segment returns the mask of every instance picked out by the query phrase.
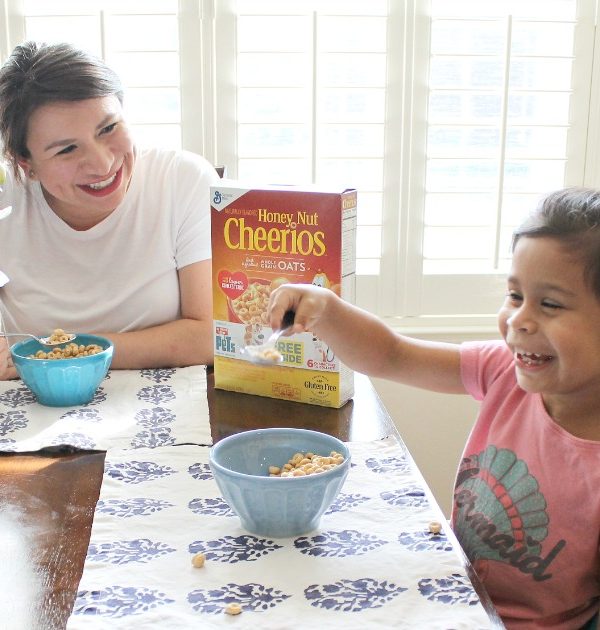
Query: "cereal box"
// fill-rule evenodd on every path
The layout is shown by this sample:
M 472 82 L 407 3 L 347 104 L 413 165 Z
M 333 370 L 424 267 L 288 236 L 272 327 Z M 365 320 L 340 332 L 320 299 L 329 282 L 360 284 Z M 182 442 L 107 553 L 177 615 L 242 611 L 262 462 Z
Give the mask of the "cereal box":
M 211 203 L 215 356 L 214 363 L 215 388 L 340 408 L 353 394 L 353 372 L 341 363 L 325 343 L 309 333 L 280 338 L 276 347 L 284 361 L 275 365 L 258 365 L 251 363 L 243 347 L 262 344 L 272 332 L 267 322 L 266 309 L 271 292 L 282 283 L 311 283 L 330 289 L 348 301 L 354 301 L 355 278 L 356 190 L 331 190 L 273 186 L 247 189 L 238 183 L 224 181 L 211 188 Z

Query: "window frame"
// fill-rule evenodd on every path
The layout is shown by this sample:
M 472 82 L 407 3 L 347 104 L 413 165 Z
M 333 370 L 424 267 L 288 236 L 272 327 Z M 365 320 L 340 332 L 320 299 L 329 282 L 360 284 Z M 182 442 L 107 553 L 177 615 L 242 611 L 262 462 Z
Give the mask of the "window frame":
M 389 63 L 387 69 L 386 110 L 386 145 L 383 172 L 383 215 L 381 274 L 377 276 L 356 276 L 357 303 L 380 316 L 388 323 L 408 331 L 423 332 L 496 331 L 496 311 L 503 295 L 504 273 L 490 274 L 424 276 L 421 269 L 424 222 L 428 89 L 426 83 L 429 62 L 430 0 L 390 0 L 387 30 Z M 227 166 L 230 177 L 235 177 L 237 136 L 236 131 L 235 0 L 178 0 L 180 49 L 182 148 L 202 154 L 214 164 Z M 600 0 L 578 0 L 578 20 L 575 36 L 574 88 L 581 91 L 582 97 L 573 102 L 565 179 L 567 185 L 600 186 L 600 35 L 596 26 Z M 7 18 L 0 38 L 0 56 L 4 59 L 25 35 L 24 0 L 0 0 L 0 14 Z M 449 300 L 459 301 L 464 314 L 453 314 L 439 306 Z

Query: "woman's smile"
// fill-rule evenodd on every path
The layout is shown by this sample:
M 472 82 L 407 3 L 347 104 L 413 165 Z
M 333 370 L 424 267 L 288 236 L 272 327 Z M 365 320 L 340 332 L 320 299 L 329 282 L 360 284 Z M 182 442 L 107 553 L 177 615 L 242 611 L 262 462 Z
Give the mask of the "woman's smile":
M 116 173 L 104 180 L 88 184 L 82 184 L 78 185 L 81 190 L 93 196 L 102 197 L 109 195 L 119 188 L 122 180 L 123 167 L 121 166 Z

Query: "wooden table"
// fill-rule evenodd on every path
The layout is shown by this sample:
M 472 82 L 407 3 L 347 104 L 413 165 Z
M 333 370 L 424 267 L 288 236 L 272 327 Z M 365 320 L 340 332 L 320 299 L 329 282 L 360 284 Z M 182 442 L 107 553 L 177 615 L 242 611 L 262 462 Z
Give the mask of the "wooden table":
M 6 584 L 0 583 L 0 608 L 5 618 L 26 615 L 32 620 L 43 620 L 37 627 L 44 630 L 64 628 L 72 608 L 83 569 L 95 507 L 99 495 L 105 456 L 105 452 L 59 452 L 46 450 L 24 454 L 0 453 L 0 539 L 3 545 L 4 573 L 14 577 Z M 214 379 L 208 374 L 208 399 L 212 437 L 215 442 L 227 435 L 247 429 L 283 425 L 313 429 L 332 434 L 346 441 L 375 440 L 397 432 L 395 427 L 368 378 L 356 374 L 356 397 L 340 409 L 332 409 L 223 391 L 214 389 Z M 491 619 L 491 627 L 503 627 L 474 573 L 470 569 L 469 574 Z M 33 630 L 36 626 L 25 621 L 21 627 Z

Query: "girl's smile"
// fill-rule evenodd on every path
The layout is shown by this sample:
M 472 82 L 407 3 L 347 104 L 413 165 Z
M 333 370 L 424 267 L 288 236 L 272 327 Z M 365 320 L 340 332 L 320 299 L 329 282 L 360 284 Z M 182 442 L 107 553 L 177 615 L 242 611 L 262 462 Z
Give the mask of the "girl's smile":
M 534 369 L 546 366 L 549 361 L 552 361 L 553 357 L 548 355 L 533 353 L 515 351 L 515 360 L 522 369 Z

